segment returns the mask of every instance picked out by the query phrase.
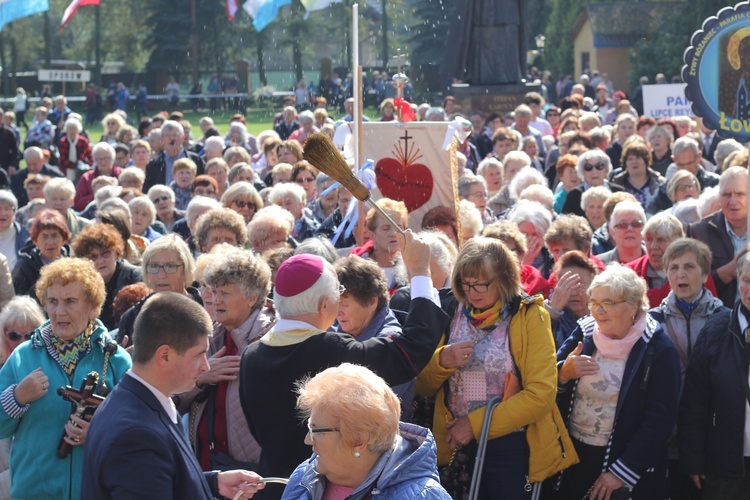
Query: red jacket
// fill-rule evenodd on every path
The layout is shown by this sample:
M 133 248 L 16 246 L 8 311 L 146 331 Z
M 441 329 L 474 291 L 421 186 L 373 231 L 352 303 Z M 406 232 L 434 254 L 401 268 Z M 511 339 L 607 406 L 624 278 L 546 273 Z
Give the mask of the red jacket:
M 632 269 L 647 282 L 649 288 L 647 292 L 651 308 L 657 307 L 668 295 L 672 288 L 667 280 L 661 288 L 652 288 L 649 278 L 647 277 L 648 261 L 648 255 L 643 255 L 642 257 L 630 262 L 625 265 Z M 704 286 L 711 292 L 713 296 L 718 297 L 714 282 L 710 274 Z
M 60 140 L 59 145 L 59 150 L 60 156 L 59 163 L 59 167 L 62 172 L 66 174 L 68 169 L 75 169 L 76 165 L 69 161 L 70 145 L 67 135 L 63 135 Z M 76 145 L 77 155 L 78 161 L 81 161 L 89 165 L 93 165 L 92 151 L 89 140 L 86 137 L 79 135 Z
M 84 173 L 79 180 L 76 190 L 74 201 L 74 209 L 79 212 L 83 211 L 90 202 L 94 200 L 94 194 L 92 186 L 93 179 L 101 175 L 97 167 Z M 118 178 L 122 171 L 121 167 L 113 166 L 112 176 Z
M 548 280 L 544 278 L 540 271 L 532 266 L 526 265 L 521 265 L 521 279 L 523 290 L 530 296 L 540 293 L 546 298 L 548 298 L 551 292 L 552 288 Z

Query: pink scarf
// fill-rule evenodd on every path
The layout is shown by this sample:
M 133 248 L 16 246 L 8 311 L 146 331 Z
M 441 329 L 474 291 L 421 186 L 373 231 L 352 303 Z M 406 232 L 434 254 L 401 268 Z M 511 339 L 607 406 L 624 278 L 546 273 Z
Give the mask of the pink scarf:
M 624 337 L 620 339 L 613 339 L 601 333 L 598 324 L 594 326 L 593 340 L 598 351 L 604 356 L 608 358 L 619 360 L 627 359 L 633 346 L 641 337 L 647 326 L 646 314 L 642 314 Z

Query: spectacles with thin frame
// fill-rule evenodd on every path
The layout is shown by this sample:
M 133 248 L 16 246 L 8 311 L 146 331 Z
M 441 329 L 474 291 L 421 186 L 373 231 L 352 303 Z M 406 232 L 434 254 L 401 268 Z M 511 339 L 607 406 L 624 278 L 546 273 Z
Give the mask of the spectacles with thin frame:
M 619 222 L 613 226 L 618 229 L 625 230 L 629 228 L 636 229 L 642 229 L 644 226 L 644 222 L 640 220 L 637 220 L 628 222 L 626 221 Z
M 607 299 L 600 302 L 590 299 L 588 303 L 589 309 L 592 313 L 596 309 L 601 309 L 602 312 L 606 313 L 612 308 L 616 305 L 627 302 L 626 300 L 615 301 Z
M 311 440 L 315 441 L 315 434 L 323 433 L 340 432 L 340 429 L 336 428 L 313 428 L 311 425 L 311 421 L 312 420 L 308 419 L 307 424 L 308 430 Z
M 489 287 L 494 281 L 493 279 L 485 283 L 477 283 L 471 284 L 462 281 L 461 284 L 462 289 L 466 294 L 469 290 L 473 290 L 477 293 L 485 293 L 488 291 Z
M 184 264 L 178 264 L 170 263 L 162 264 L 150 263 L 146 265 L 146 269 L 147 273 L 152 274 L 157 274 L 163 269 L 166 274 L 175 274 L 179 268 L 184 266 Z

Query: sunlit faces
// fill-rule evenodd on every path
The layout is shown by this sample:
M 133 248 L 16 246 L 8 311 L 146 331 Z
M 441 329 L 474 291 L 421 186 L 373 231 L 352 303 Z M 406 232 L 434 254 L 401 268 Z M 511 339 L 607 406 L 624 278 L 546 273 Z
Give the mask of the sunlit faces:
M 663 258 L 667 248 L 671 242 L 671 240 L 665 236 L 650 233 L 646 233 L 643 238 L 645 244 L 649 262 L 654 270 L 661 271 L 664 266 Z
M 568 309 L 578 318 L 585 316 L 589 314 L 588 296 L 587 291 L 594 277 L 593 273 L 586 269 L 573 266 L 561 268 L 558 275 L 562 276 L 567 272 L 579 275 L 580 286 L 577 290 L 570 293 L 569 299 L 567 305 Z
M 257 301 L 257 297 L 252 296 L 248 298 L 244 296 L 238 283 L 224 284 L 211 289 L 212 300 L 214 312 L 214 319 L 223 325 L 229 331 L 237 328 L 244 323 L 253 311 L 253 307 Z
M 39 249 L 43 257 L 49 260 L 55 260 L 60 257 L 61 250 L 65 242 L 62 235 L 58 229 L 43 229 L 32 242 L 39 248 Z
M 482 175 L 487 183 L 487 189 L 491 192 L 495 192 L 499 190 L 502 186 L 502 173 L 499 167 L 493 165 L 489 165 L 483 170 Z
M 338 311 L 336 318 L 342 331 L 356 337 L 360 335 L 364 329 L 372 320 L 377 310 L 378 301 L 377 297 L 372 297 L 365 304 L 361 304 L 354 296 L 345 292 L 340 298 L 339 302 Z
M 171 250 L 164 249 L 156 252 L 152 255 L 146 267 L 146 273 L 144 276 L 144 281 L 154 292 L 170 291 L 178 293 L 184 293 L 185 289 L 185 285 L 184 264 L 177 253 Z M 166 265 L 170 265 L 176 270 L 171 273 L 167 272 Z M 157 272 L 149 272 L 150 265 L 158 268 Z
M 209 253 L 214 246 L 221 243 L 226 243 L 232 246 L 238 246 L 237 238 L 234 232 L 227 228 L 219 227 L 215 227 L 209 230 L 206 240 L 203 245 L 203 253 Z
M 351 462 L 353 454 L 353 450 L 343 442 L 338 426 L 338 422 L 330 413 L 323 410 L 313 409 L 308 423 L 313 432 L 308 432 L 305 438 L 305 443 L 312 447 L 312 451 L 317 454 L 315 468 L 318 474 L 324 475 L 328 481 L 338 484 L 343 484 L 351 474 Z M 317 429 L 325 429 L 325 432 L 315 432 Z
M 133 233 L 137 235 L 142 235 L 147 229 L 149 225 L 150 219 L 150 214 L 147 210 L 141 209 L 131 209 L 131 228 Z
M 504 139 L 495 141 L 493 148 L 496 155 L 501 162 L 509 152 L 515 149 L 514 146 L 514 142 L 510 139 Z
M 284 146 L 279 146 L 277 149 L 278 162 L 283 163 L 295 164 L 298 160 L 294 153 L 288 147 Z M 287 180 L 283 182 L 290 182 Z
M 741 179 L 738 175 L 734 181 L 725 182 L 720 192 L 720 207 L 726 219 L 732 227 L 744 227 L 746 223 L 747 211 L 747 184 L 746 179 Z
M 564 169 L 560 180 L 563 184 L 563 188 L 567 191 L 571 190 L 580 184 L 580 178 L 575 167 L 568 167 Z
M 641 177 L 647 174 L 647 167 L 646 163 L 643 158 L 635 154 L 630 154 L 625 161 L 625 167 L 630 177 Z
M 44 197 L 43 192 L 44 185 L 37 183 L 29 183 L 25 189 L 29 200 L 42 198 Z
M 553 257 L 555 262 L 559 260 L 561 256 L 568 252 L 573 251 L 580 250 L 574 246 L 574 241 L 568 238 L 561 241 L 547 243 L 547 247 L 550 253 Z
M 585 215 L 594 230 L 602 226 L 606 221 L 605 213 L 603 208 L 604 200 L 592 198 L 588 200 L 585 211 Z
M 674 293 L 676 298 L 689 302 L 693 302 L 701 291 L 708 278 L 708 274 L 704 274 L 699 265 L 695 254 L 691 252 L 687 252 L 677 257 L 674 257 L 669 263 L 667 267 L 667 276 L 671 289 Z M 743 285 L 740 281 L 740 289 Z
M 400 251 L 398 239 L 396 231 L 381 215 L 377 215 L 374 220 L 375 224 L 375 228 L 370 233 L 376 249 L 386 249 L 390 254 L 394 254 Z M 386 211 L 386 213 L 404 229 L 407 222 L 402 220 L 400 214 L 393 212 Z
M 72 282 L 65 285 L 56 282 L 46 288 L 43 306 L 51 322 L 53 334 L 62 340 L 69 341 L 74 339 L 85 330 L 88 323 L 96 319 L 98 311 L 86 298 L 84 285 L 79 282 Z
M 462 277 L 461 282 L 461 288 L 467 299 L 473 308 L 480 310 L 484 310 L 494 306 L 500 297 L 499 287 L 495 281 L 497 278 L 491 279 L 484 276 L 478 277 Z
M 617 248 L 626 249 L 634 249 L 641 246 L 642 240 L 641 231 L 645 223 L 639 214 L 635 213 L 624 212 L 620 214 L 618 219 L 614 224 L 609 227 L 610 232 Z
M 10 228 L 15 219 L 15 209 L 12 204 L 4 203 L 0 203 L 0 232 L 4 231 Z
M 589 294 L 589 302 L 588 306 L 601 332 L 608 337 L 620 339 L 628 331 L 634 320 L 637 310 L 636 306 L 627 302 L 620 297 L 613 294 L 608 286 L 600 286 L 592 290 Z
M 178 130 L 169 129 L 165 131 L 162 128 L 162 143 L 165 153 L 172 157 L 174 157 L 178 155 L 182 148 L 182 137 Z
M 64 216 L 67 215 L 67 210 L 71 207 L 73 199 L 62 193 L 56 193 L 48 197 L 45 196 L 46 207 L 50 209 L 56 210 Z
M 219 185 L 220 190 L 222 186 L 226 186 L 227 182 L 228 174 L 227 170 L 221 165 L 217 164 L 213 164 L 206 170 L 206 174 L 212 177 L 216 180 L 218 187 Z
M 480 181 L 471 185 L 468 195 L 467 194 L 466 199 L 474 203 L 476 207 L 479 211 L 483 213 L 486 207 L 488 196 L 487 192 L 487 188 Z
M 190 169 L 181 169 L 174 172 L 174 178 L 177 185 L 180 189 L 190 189 L 195 178 L 195 173 Z
M 206 354 L 208 352 L 209 340 L 209 336 L 200 337 L 200 339 L 197 344 L 181 354 L 170 348 L 170 357 L 169 362 L 172 366 L 168 372 L 170 379 L 169 385 L 172 393 L 181 393 L 190 391 L 195 388 L 199 376 L 208 371 L 210 367 Z
M 698 171 L 700 156 L 688 148 L 678 153 L 673 154 L 672 158 L 677 168 L 687 170 L 695 175 Z
M 525 168 L 525 164 L 519 160 L 513 160 L 505 163 L 504 168 L 504 180 L 505 184 L 509 184 L 513 179 L 518 172 L 523 168 Z
M 622 120 L 617 126 L 617 136 L 620 143 L 623 144 L 627 138 L 635 133 L 635 125 L 634 121 L 630 120 Z

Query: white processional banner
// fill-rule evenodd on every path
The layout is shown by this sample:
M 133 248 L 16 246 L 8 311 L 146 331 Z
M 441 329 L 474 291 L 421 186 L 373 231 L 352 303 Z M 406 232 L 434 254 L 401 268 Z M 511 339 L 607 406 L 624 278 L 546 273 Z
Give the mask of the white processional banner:
M 364 158 L 373 161 L 377 187 L 372 188 L 372 198 L 376 200 L 385 197 L 404 202 L 409 212 L 409 227 L 416 231 L 420 230 L 423 217 L 428 210 L 438 206 L 447 206 L 457 211 L 458 187 L 458 178 L 456 166 L 455 139 L 452 147 L 446 149 L 442 148 L 451 124 L 445 122 L 364 122 L 362 126 L 363 148 Z

